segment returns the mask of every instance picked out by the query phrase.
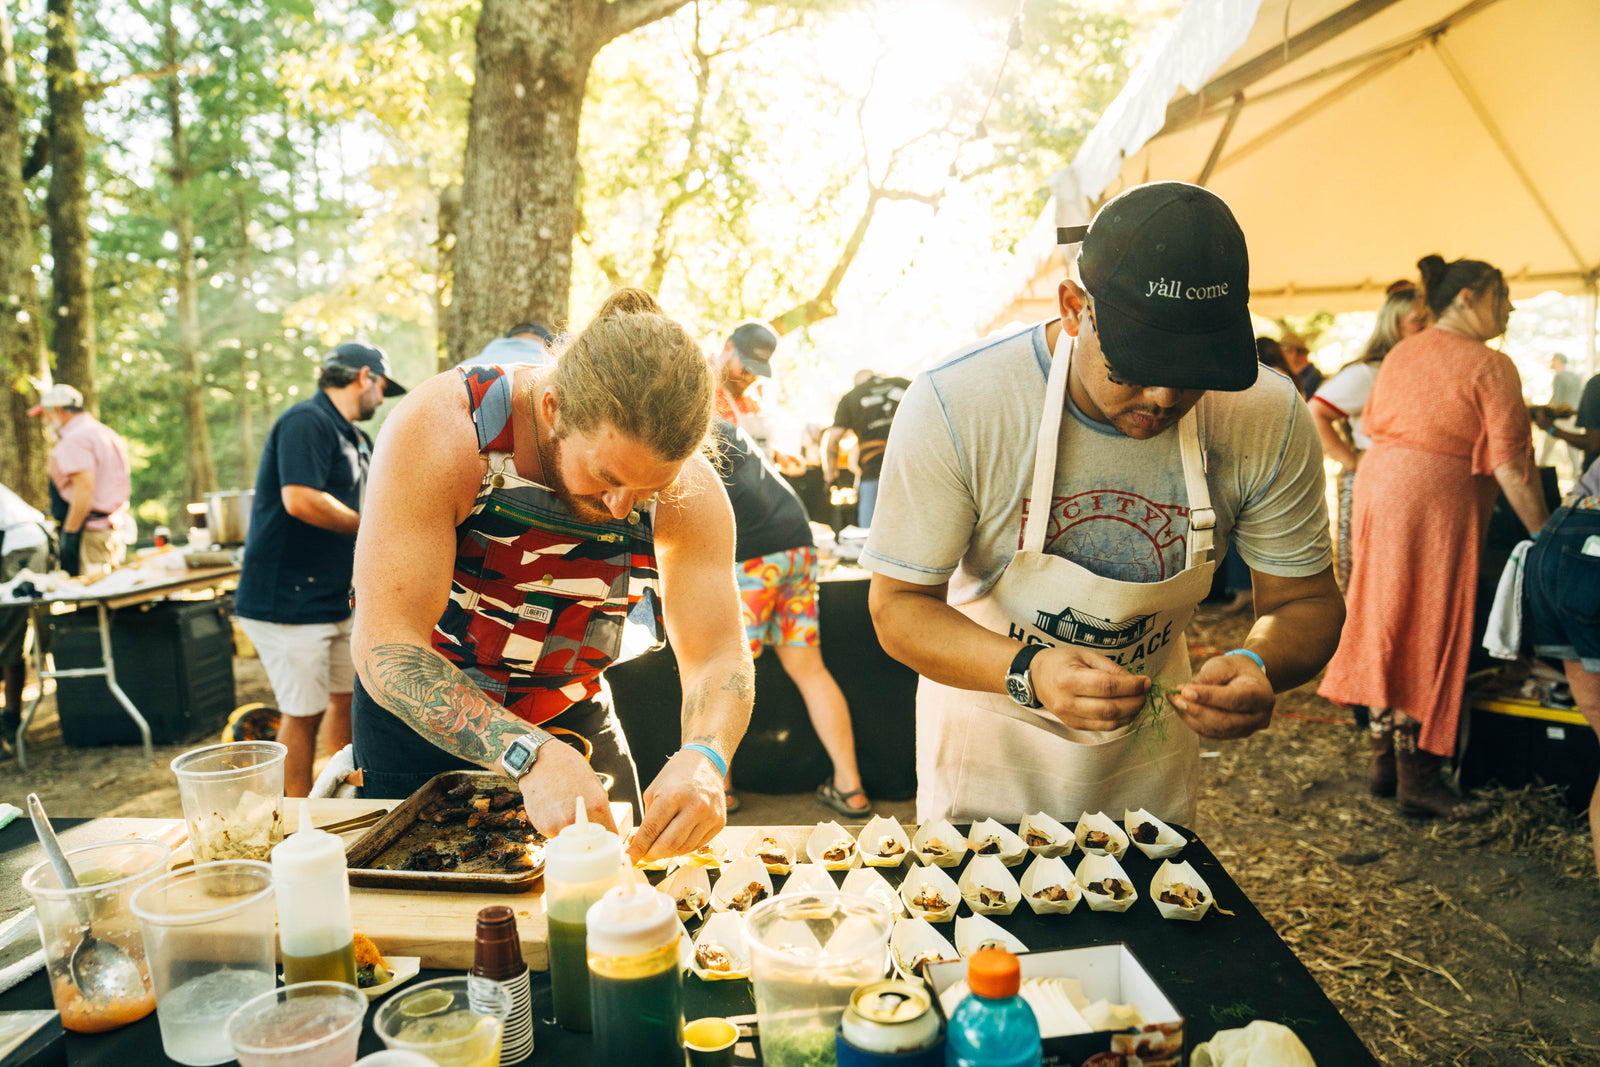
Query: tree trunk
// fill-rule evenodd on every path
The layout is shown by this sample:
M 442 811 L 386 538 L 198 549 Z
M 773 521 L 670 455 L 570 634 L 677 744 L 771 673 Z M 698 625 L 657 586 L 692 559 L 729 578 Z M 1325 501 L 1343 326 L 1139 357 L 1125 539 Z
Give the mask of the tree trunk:
M 74 0 L 49 0 L 47 77 L 50 133 L 51 172 L 46 203 L 52 256 L 52 348 L 55 356 L 56 378 L 79 388 L 91 413 L 98 410 L 95 371 L 95 322 L 88 214 L 84 73 L 79 69 Z
M 459 185 L 452 184 L 441 190 L 438 197 L 435 250 L 435 341 L 437 370 L 442 371 L 454 365 L 449 356 L 448 342 L 454 272 L 454 257 L 461 200 L 461 190 Z
M 188 198 L 190 167 L 182 109 L 182 86 L 178 73 L 167 79 L 166 98 L 170 133 L 172 228 L 176 240 L 178 353 L 181 367 L 180 380 L 188 445 L 187 457 L 188 471 L 187 499 L 192 502 L 201 500 L 204 493 L 218 488 L 204 401 L 206 387 L 201 349 L 194 239 L 194 223 Z M 164 40 L 167 64 L 175 69 L 178 65 L 178 37 L 170 1 L 165 12 Z
M 27 418 L 25 413 L 35 397 L 27 378 L 41 375 L 44 368 L 39 323 L 32 230 L 22 177 L 20 110 L 15 75 L 9 5 L 0 5 L 0 381 L 5 387 L 5 400 L 0 403 L 0 481 L 37 506 L 44 506 L 46 450 L 40 420 Z
M 449 362 L 458 363 L 519 320 L 534 320 L 558 327 L 566 323 L 576 217 L 577 155 L 580 114 L 592 58 L 609 40 L 676 11 L 689 0 L 484 0 L 476 32 L 477 55 L 464 166 L 461 212 L 458 225 L 448 337 Z

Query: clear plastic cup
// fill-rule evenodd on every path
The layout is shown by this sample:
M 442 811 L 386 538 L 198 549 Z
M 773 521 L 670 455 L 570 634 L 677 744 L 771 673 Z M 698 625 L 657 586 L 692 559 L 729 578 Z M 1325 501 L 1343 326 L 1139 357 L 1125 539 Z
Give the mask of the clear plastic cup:
M 169 1058 L 192 1067 L 206 1067 L 234 1060 L 234 1051 L 221 1025 L 240 1005 L 275 988 L 275 913 L 270 866 L 264 862 L 242 860 L 202 864 L 165 875 L 140 887 L 129 904 L 140 924 L 156 998 L 156 1007 L 164 1051 Z
M 64 1028 L 85 1034 L 112 1030 L 147 1016 L 156 1007 L 143 940 L 128 902 L 135 891 L 164 872 L 171 853 L 167 846 L 153 840 L 131 839 L 74 849 L 64 855 L 80 886 L 76 889 L 63 888 L 49 861 L 38 863 L 23 875 L 22 884 L 34 903 L 54 1003 Z M 70 960 L 86 933 L 117 946 L 138 966 L 144 985 L 142 995 L 102 1001 L 86 999 L 79 991 L 70 973 Z
M 282 811 L 286 746 L 276 741 L 248 741 L 212 745 L 189 751 L 175 758 L 170 765 L 178 781 L 179 793 L 188 827 L 191 852 L 197 864 L 221 860 L 267 860 L 272 848 L 284 838 Z
M 387 1048 L 420 1053 L 440 1067 L 499 1067 L 503 1027 L 511 1006 L 510 994 L 500 982 L 472 975 L 436 979 L 393 994 L 375 1013 L 374 1029 Z
M 368 1003 L 366 995 L 353 985 L 337 982 L 305 982 L 274 989 L 240 1005 L 227 1020 L 226 1035 L 242 1067 L 350 1067 L 356 1061 L 361 1030 Z
M 759 904 L 747 914 L 746 935 L 752 955 L 752 975 L 763 1062 L 771 1067 L 806 1067 L 836 1063 L 835 1030 L 855 988 L 885 976 L 888 956 L 887 945 L 894 917 L 882 903 L 837 891 L 777 896 Z

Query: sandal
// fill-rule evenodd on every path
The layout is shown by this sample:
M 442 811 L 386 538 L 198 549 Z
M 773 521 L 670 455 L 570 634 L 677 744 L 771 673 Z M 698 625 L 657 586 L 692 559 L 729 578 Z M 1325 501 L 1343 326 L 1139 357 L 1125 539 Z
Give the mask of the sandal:
M 849 801 L 857 796 L 866 799 L 864 788 L 846 792 L 837 789 L 831 777 L 816 788 L 814 795 L 817 801 L 834 812 L 847 817 L 857 817 L 871 815 L 872 809 L 870 801 L 860 808 L 851 806 Z
M 725 806 L 725 814 L 732 814 L 738 811 L 742 806 L 742 802 L 739 796 L 734 792 L 730 790 L 725 790 L 724 794 Z

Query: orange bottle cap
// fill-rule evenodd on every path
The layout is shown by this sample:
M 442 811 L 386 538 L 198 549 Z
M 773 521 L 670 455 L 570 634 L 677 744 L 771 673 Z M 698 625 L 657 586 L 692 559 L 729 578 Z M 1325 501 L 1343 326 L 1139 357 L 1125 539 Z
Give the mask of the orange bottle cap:
M 1005 949 L 987 948 L 975 952 L 968 960 L 967 981 L 972 994 L 991 999 L 1007 998 L 1016 995 L 1020 988 L 1020 963 L 1017 957 Z

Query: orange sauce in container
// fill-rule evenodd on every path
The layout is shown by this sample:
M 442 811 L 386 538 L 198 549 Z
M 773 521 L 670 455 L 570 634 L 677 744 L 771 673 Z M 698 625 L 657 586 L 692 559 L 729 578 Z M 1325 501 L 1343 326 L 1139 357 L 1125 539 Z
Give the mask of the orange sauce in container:
M 52 981 L 52 994 L 64 1028 L 78 1033 L 99 1033 L 113 1030 L 137 1021 L 149 1015 L 156 1007 L 154 993 L 147 989 L 139 996 L 101 1002 L 86 1000 L 69 978 L 61 981 Z

